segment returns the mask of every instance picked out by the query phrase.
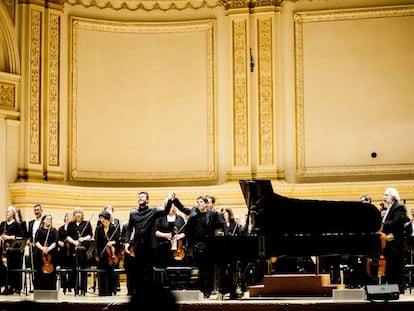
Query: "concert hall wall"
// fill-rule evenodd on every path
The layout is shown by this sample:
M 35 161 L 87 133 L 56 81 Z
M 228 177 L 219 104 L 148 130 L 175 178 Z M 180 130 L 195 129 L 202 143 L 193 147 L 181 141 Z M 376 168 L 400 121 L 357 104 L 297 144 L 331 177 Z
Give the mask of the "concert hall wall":
M 22 208 L 25 218 L 32 217 L 32 205 L 39 202 L 58 216 L 78 205 L 84 207 L 89 215 L 97 212 L 106 204 L 113 204 L 124 218 L 136 203 L 136 193 L 142 190 L 149 191 L 152 205 L 159 205 L 170 190 L 176 190 L 186 205 L 191 205 L 199 194 L 210 193 L 216 195 L 219 206 L 231 205 L 242 218 L 245 213 L 245 202 L 238 184 L 239 179 L 262 178 L 271 179 L 276 192 L 290 197 L 357 200 L 362 192 L 369 192 L 378 203 L 386 186 L 395 186 L 410 206 L 414 194 L 414 143 L 411 137 L 414 132 L 414 87 L 414 1 L 394 0 L 333 1 L 319 0 L 222 1 L 129 0 L 123 1 L 100 0 L 28 1 L 23 2 L 0 0 L 0 211 L 4 212 L 10 203 Z

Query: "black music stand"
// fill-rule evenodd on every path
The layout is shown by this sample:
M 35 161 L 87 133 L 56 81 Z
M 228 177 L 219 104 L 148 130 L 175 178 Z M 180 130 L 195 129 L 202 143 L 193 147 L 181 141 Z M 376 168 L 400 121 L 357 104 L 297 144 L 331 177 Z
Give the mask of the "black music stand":
M 15 273 L 21 277 L 23 274 L 23 280 L 24 280 L 22 285 L 26 295 L 28 294 L 28 285 L 27 277 L 29 274 L 29 281 L 30 291 L 31 289 L 31 283 L 33 275 L 35 272 L 35 270 L 30 268 L 21 268 L 13 269 L 13 268 L 7 270 L 6 281 L 6 288 L 7 288 L 10 281 L 10 273 Z M 13 250 L 14 253 L 20 252 L 19 253 L 23 254 L 27 243 L 27 239 L 25 238 L 17 238 L 11 242 L 9 247 L 8 250 Z
M 19 251 L 23 253 L 26 246 L 27 240 L 26 238 L 16 238 L 16 239 L 12 241 L 9 247 L 11 248 L 15 248 L 19 249 Z

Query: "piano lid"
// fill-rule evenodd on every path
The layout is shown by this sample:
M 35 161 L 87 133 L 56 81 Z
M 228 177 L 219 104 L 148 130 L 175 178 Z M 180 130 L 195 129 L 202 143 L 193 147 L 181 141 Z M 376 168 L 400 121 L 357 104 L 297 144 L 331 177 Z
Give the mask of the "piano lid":
M 270 180 L 260 179 L 256 179 L 254 180 L 240 180 L 239 183 L 246 203 L 248 208 L 251 208 L 266 195 L 273 193 L 273 188 Z

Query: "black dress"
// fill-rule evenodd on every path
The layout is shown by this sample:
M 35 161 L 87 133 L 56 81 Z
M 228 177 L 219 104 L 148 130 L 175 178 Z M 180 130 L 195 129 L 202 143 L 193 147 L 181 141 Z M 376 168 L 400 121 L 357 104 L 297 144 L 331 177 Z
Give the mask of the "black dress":
M 99 281 L 99 296 L 110 296 L 116 293 L 115 281 L 114 268 L 118 263 L 117 255 L 118 251 L 115 245 L 114 249 L 106 249 L 106 246 L 109 241 L 114 241 L 117 243 L 119 240 L 119 232 L 118 227 L 111 223 L 110 222 L 108 230 L 106 233 L 103 225 L 98 227 L 95 232 L 96 250 L 96 254 L 99 259 L 97 265 L 98 269 L 106 271 L 103 273 L 99 273 L 98 277 Z
M 57 254 L 57 250 L 58 232 L 56 228 L 49 228 L 40 227 L 36 232 L 36 233 L 34 242 L 35 246 L 38 241 L 42 246 L 48 245 L 49 246 L 55 243 L 56 247 L 49 252 L 48 254 L 44 254 L 39 248 L 35 247 L 34 259 L 35 277 L 36 278 L 35 289 L 42 290 L 56 290 L 56 272 Z

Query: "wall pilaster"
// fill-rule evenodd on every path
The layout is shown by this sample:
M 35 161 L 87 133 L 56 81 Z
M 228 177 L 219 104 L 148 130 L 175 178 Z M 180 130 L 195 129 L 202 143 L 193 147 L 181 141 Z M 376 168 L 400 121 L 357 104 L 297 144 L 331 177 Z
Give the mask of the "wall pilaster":
M 23 79 L 22 83 L 21 110 L 24 117 L 22 133 L 23 133 L 22 146 L 23 159 L 18 171 L 18 178 L 22 181 L 36 181 L 52 179 L 63 180 L 63 172 L 60 167 L 59 150 L 59 70 L 60 44 L 60 15 L 64 6 L 56 2 L 33 1 L 20 4 L 21 16 L 20 26 L 21 38 L 21 47 Z
M 232 73 L 233 141 L 232 169 L 227 174 L 227 180 L 232 181 L 247 178 L 268 178 L 272 179 L 283 178 L 283 170 L 278 171 L 277 166 L 276 143 L 276 103 L 277 77 L 276 73 L 277 63 L 277 47 L 276 40 L 278 6 L 279 2 L 275 1 L 265 2 L 252 1 L 248 2 L 229 2 L 225 4 L 230 22 L 232 62 Z

